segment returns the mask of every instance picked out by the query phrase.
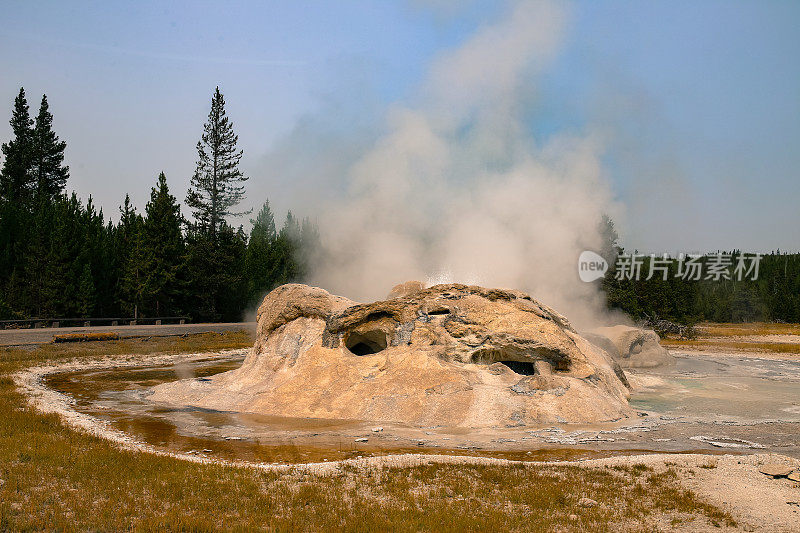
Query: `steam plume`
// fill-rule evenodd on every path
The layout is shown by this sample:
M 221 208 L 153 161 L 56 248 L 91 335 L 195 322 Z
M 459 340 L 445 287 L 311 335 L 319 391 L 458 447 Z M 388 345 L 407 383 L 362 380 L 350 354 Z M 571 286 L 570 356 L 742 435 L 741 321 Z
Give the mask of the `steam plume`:
M 349 170 L 349 187 L 344 198 L 324 207 L 319 218 L 328 253 L 315 269 L 313 282 L 330 290 L 362 301 L 383 297 L 394 284 L 410 279 L 470 282 L 525 290 L 581 323 L 600 307 L 595 288 L 578 280 L 576 261 L 581 250 L 599 247 L 598 222 L 604 212 L 613 212 L 612 197 L 600 165 L 600 144 L 591 134 L 580 138 L 554 138 L 540 146 L 529 134 L 523 119 L 535 89 L 534 80 L 559 49 L 566 14 L 551 2 L 522 1 L 511 4 L 504 18 L 479 30 L 459 48 L 444 54 L 434 62 L 416 105 L 390 109 L 385 133 Z

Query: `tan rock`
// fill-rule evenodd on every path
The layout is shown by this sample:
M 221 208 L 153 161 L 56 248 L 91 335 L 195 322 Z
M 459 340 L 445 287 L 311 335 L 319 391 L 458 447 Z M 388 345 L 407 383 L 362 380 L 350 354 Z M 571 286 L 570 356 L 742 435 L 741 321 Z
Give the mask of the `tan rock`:
M 759 472 L 769 476 L 776 477 L 785 477 L 791 474 L 793 470 L 793 467 L 779 464 L 770 463 L 759 466 Z
M 669 366 L 675 364 L 675 359 L 669 354 L 668 350 L 660 345 L 660 338 L 654 331 L 623 325 L 597 328 L 586 333 L 586 338 L 609 353 L 612 357 L 622 368 L 650 368 L 662 366 Z
M 424 283 L 414 280 L 412 280 L 395 286 L 387 296 L 387 300 L 395 298 L 410 296 L 422 291 L 425 287 Z
M 399 291 L 392 299 L 360 305 L 317 288 L 294 284 L 276 288 L 265 299 L 258 312 L 257 341 L 241 368 L 202 381 L 186 380 L 155 387 L 152 400 L 218 409 L 287 416 L 367 420 L 412 424 L 478 427 L 548 423 L 562 420 L 585 422 L 623 418 L 634 414 L 627 404 L 628 391 L 622 372 L 607 354 L 576 333 L 566 318 L 519 291 L 453 284 Z
M 788 479 L 793 481 L 800 482 L 800 470 L 795 470 L 786 476 Z

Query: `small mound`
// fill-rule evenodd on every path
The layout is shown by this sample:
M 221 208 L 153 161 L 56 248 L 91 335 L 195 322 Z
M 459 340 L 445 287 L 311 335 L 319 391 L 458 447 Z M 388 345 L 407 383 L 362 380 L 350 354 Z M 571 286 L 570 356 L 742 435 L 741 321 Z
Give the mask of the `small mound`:
M 203 380 L 185 380 L 156 387 L 151 398 L 156 401 L 192 405 L 207 408 L 286 416 L 366 420 L 421 425 L 481 427 L 536 425 L 558 422 L 596 422 L 630 416 L 627 383 L 621 370 L 606 353 L 580 336 L 564 317 L 519 291 L 453 284 L 424 288 L 420 283 L 409 283 L 394 289 L 390 299 L 361 305 L 318 288 L 295 284 L 279 287 L 267 295 L 258 312 L 257 341 L 241 368 Z
M 652 330 L 622 325 L 617 326 L 596 328 L 586 335 L 586 338 L 609 353 L 623 368 L 650 368 L 673 365 L 675 360 L 668 350 L 660 345 L 660 337 Z

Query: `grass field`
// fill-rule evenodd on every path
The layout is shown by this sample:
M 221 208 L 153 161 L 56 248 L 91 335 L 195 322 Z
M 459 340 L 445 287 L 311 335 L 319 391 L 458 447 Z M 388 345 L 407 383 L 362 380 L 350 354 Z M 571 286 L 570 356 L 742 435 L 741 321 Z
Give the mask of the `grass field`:
M 800 335 L 800 324 L 758 323 L 727 324 L 715 323 L 707 323 L 696 326 L 697 338 L 689 340 L 668 338 L 662 339 L 662 344 L 667 347 L 683 348 L 699 350 L 717 350 L 732 351 L 763 352 L 786 354 L 800 354 L 800 343 L 784 342 L 771 342 L 768 337 L 759 341 L 758 336 L 795 335 Z
M 177 530 L 184 531 L 243 530 L 364 531 L 371 530 L 430 531 L 547 531 L 570 530 L 593 531 L 649 531 L 657 524 L 734 525 L 733 518 L 680 487 L 673 470 L 656 472 L 643 465 L 597 469 L 549 465 L 485 466 L 440 465 L 387 469 L 358 469 L 343 466 L 335 475 L 321 476 L 300 473 L 278 474 L 250 469 L 198 464 L 119 449 L 103 440 L 70 430 L 56 416 L 39 414 L 27 406 L 25 399 L 16 391 L 9 374 L 24 367 L 68 358 L 134 353 L 208 351 L 249 346 L 252 340 L 245 332 L 172 338 L 43 346 L 30 349 L 3 349 L 0 357 L 0 531 L 56 530 L 137 531 Z M 577 503 L 586 496 L 598 504 L 584 507 Z
M 759 322 L 752 323 L 716 323 L 700 324 L 697 328 L 703 336 L 715 337 L 734 336 L 765 335 L 800 335 L 800 324 L 769 323 Z

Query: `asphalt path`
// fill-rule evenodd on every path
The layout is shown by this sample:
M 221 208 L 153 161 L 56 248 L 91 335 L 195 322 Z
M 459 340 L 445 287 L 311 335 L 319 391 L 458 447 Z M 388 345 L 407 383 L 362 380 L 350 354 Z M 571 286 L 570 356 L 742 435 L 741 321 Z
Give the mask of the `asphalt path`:
M 13 346 L 42 344 L 51 342 L 54 335 L 73 333 L 89 333 L 112 332 L 117 333 L 121 338 L 149 336 L 169 336 L 210 332 L 221 332 L 245 330 L 251 332 L 255 332 L 256 324 L 252 322 L 244 322 L 240 323 L 208 323 L 190 324 L 140 325 L 74 327 L 52 328 L 0 329 L 0 346 Z

